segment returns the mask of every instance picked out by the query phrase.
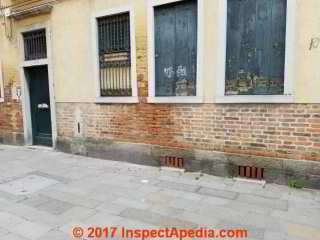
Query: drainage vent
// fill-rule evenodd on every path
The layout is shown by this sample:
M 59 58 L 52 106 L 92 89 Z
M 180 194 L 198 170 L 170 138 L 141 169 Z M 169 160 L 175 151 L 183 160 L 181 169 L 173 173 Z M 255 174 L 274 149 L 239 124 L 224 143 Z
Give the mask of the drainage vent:
M 258 180 L 264 179 L 264 168 L 253 167 L 245 166 L 238 166 L 238 173 L 239 177 L 254 179 L 260 179 Z
M 184 166 L 184 158 L 180 157 L 170 156 L 163 156 L 165 157 L 160 157 L 161 166 L 171 167 L 178 168 L 183 168 Z

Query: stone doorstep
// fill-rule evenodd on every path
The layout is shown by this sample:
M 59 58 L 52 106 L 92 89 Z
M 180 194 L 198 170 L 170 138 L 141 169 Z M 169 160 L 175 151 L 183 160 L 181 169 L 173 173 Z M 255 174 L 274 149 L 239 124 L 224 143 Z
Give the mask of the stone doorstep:
M 160 169 L 161 171 L 174 172 L 179 173 L 183 173 L 187 170 L 183 169 L 175 168 L 171 167 L 167 167 L 161 166 Z
M 27 146 L 26 148 L 31 150 L 35 150 L 48 151 L 53 151 L 55 150 L 51 147 L 37 145 L 33 145 L 31 146 Z
M 259 180 L 244 178 L 236 177 L 232 179 L 236 180 L 235 181 L 248 183 L 260 185 L 263 187 L 266 185 L 266 181 L 264 180 Z

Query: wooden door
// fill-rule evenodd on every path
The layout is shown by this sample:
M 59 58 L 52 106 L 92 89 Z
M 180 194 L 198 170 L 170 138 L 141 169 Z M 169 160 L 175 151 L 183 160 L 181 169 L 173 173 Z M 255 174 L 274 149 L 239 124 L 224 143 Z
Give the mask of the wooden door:
M 28 77 L 30 92 L 31 113 L 32 121 L 33 143 L 36 145 L 43 145 L 52 146 L 52 136 L 50 102 L 49 92 L 48 75 L 48 71 L 47 66 L 38 66 L 34 67 L 26 68 L 26 72 Z
M 155 8 L 155 65 L 156 87 L 156 96 L 196 96 L 196 90 L 197 56 L 197 1 L 193 0 L 188 0 L 172 4 L 163 5 Z
M 226 71 L 226 95 L 274 95 L 283 94 L 284 85 L 285 51 L 286 27 L 286 12 L 287 0 L 228 0 L 227 46 Z

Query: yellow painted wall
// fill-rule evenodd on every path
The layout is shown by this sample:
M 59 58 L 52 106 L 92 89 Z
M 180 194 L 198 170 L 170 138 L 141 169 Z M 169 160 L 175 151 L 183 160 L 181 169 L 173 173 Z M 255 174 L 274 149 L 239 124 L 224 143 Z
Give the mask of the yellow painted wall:
M 50 15 L 41 15 L 35 17 L 13 22 L 11 28 L 9 22 L 6 21 L 7 35 L 5 29 L 5 25 L 2 25 L 0 29 L 0 59 L 2 63 L 3 67 L 3 78 L 5 86 L 16 87 L 21 85 L 20 76 L 20 65 L 21 61 L 20 60 L 22 56 L 20 55 L 21 49 L 19 35 L 19 31 L 22 29 L 27 29 L 33 26 L 37 25 L 42 24 L 49 21 Z M 7 37 L 10 35 L 13 37 Z M 1 17 L 2 24 L 3 22 Z M 12 34 L 9 33 L 12 31 Z
M 298 0 L 297 24 L 296 27 L 296 62 L 295 67 L 296 71 L 296 82 L 295 87 L 296 91 L 297 101 L 302 102 L 316 102 L 320 103 L 320 45 L 315 49 L 309 50 L 310 44 L 312 38 L 319 38 L 320 42 L 320 19 L 319 15 L 320 7 L 320 0 Z
M 26 26 L 41 22 L 48 22 L 52 31 L 53 74 L 55 86 L 56 102 L 95 102 L 95 82 L 93 71 L 92 27 L 91 23 L 93 15 L 98 12 L 125 5 L 132 4 L 135 10 L 137 57 L 137 68 L 138 74 L 147 71 L 146 57 L 147 51 L 147 0 L 65 0 L 55 5 L 51 15 L 29 18 L 15 23 L 15 32 Z M 320 20 L 319 16 L 320 0 L 297 0 L 295 42 L 295 49 L 294 84 L 295 93 L 297 102 L 320 102 L 320 48 L 309 50 L 311 38 L 320 38 Z M 217 61 L 218 35 L 223 34 L 218 27 L 218 0 L 203 0 L 205 21 L 204 32 L 204 73 L 203 77 L 204 85 L 204 94 L 207 99 L 214 99 L 216 92 L 216 82 L 223 79 L 217 79 Z M 7 41 L 0 30 L 0 58 L 5 59 L 6 65 L 10 65 L 17 69 L 19 64 L 19 52 L 17 40 Z M 147 78 L 143 76 L 138 86 L 146 87 Z
M 51 21 L 52 27 L 53 68 L 55 85 L 56 102 L 89 102 L 94 101 L 95 95 L 95 84 L 93 75 L 92 50 L 93 52 L 91 37 L 91 8 L 93 7 L 88 0 L 69 0 L 56 5 L 52 13 Z
M 146 52 L 139 57 L 147 58 L 147 0 L 123 0 L 119 1 L 109 0 L 82 0 L 74 1 L 70 1 L 66 1 L 56 6 L 52 14 L 52 20 L 54 59 L 54 68 L 56 87 L 56 100 L 59 102 L 80 102 L 95 101 L 95 80 L 93 76 L 93 57 L 91 29 L 91 21 L 94 14 L 102 11 L 127 5 L 132 5 L 135 11 L 136 37 L 136 48 Z M 214 97 L 215 89 L 215 77 L 214 66 L 216 62 L 215 49 L 214 45 L 216 41 L 213 24 L 216 24 L 217 1 L 205 0 L 205 17 L 206 21 L 204 41 L 206 54 L 204 57 L 204 73 L 205 89 L 205 95 L 210 98 Z M 147 83 L 145 78 L 145 82 L 140 82 L 140 86 Z M 77 91 L 74 91 L 74 85 L 77 85 Z M 139 60 L 136 68 L 142 68 L 139 65 Z M 137 53 L 138 58 L 140 53 Z M 144 68 L 147 71 L 146 65 Z

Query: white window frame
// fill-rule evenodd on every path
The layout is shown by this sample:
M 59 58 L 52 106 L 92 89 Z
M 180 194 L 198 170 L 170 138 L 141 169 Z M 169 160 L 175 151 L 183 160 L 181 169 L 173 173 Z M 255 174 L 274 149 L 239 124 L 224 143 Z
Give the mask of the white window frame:
M 149 103 L 201 103 L 204 101 L 203 80 L 203 58 L 204 36 L 204 0 L 197 0 L 198 7 L 197 18 L 197 65 L 196 88 L 196 96 L 173 96 L 159 97 L 155 95 L 155 43 L 154 13 L 154 7 L 170 3 L 179 2 L 185 0 L 149 0 L 148 3 L 148 80 L 148 91 L 149 95 L 148 100 Z
M 286 31 L 285 65 L 284 74 L 284 95 L 247 95 L 225 96 L 225 80 L 227 40 L 227 0 L 219 0 L 219 6 L 218 13 L 219 11 L 218 38 L 217 71 L 217 85 L 216 102 L 221 103 L 291 103 L 295 101 L 294 86 L 295 53 L 295 38 L 296 4 L 296 0 L 287 0 L 287 8 Z
M 94 72 L 94 76 L 96 88 L 96 103 L 139 103 L 137 85 L 136 60 L 136 49 L 135 26 L 135 19 L 134 10 L 133 6 L 129 5 L 110 9 L 103 11 L 95 13 L 92 17 L 92 36 L 93 48 L 94 56 L 93 54 Z M 131 52 L 131 70 L 132 92 L 132 96 L 124 97 L 115 96 L 105 97 L 101 96 L 100 85 L 99 70 L 100 72 L 99 60 L 98 29 L 97 18 L 115 15 L 123 13 L 127 13 L 125 12 L 129 12 L 130 24 L 130 30 Z
M 3 102 L 4 102 L 4 85 L 3 70 L 2 62 L 0 59 L 0 97 L 1 95 L 0 99 L 0 103 Z

